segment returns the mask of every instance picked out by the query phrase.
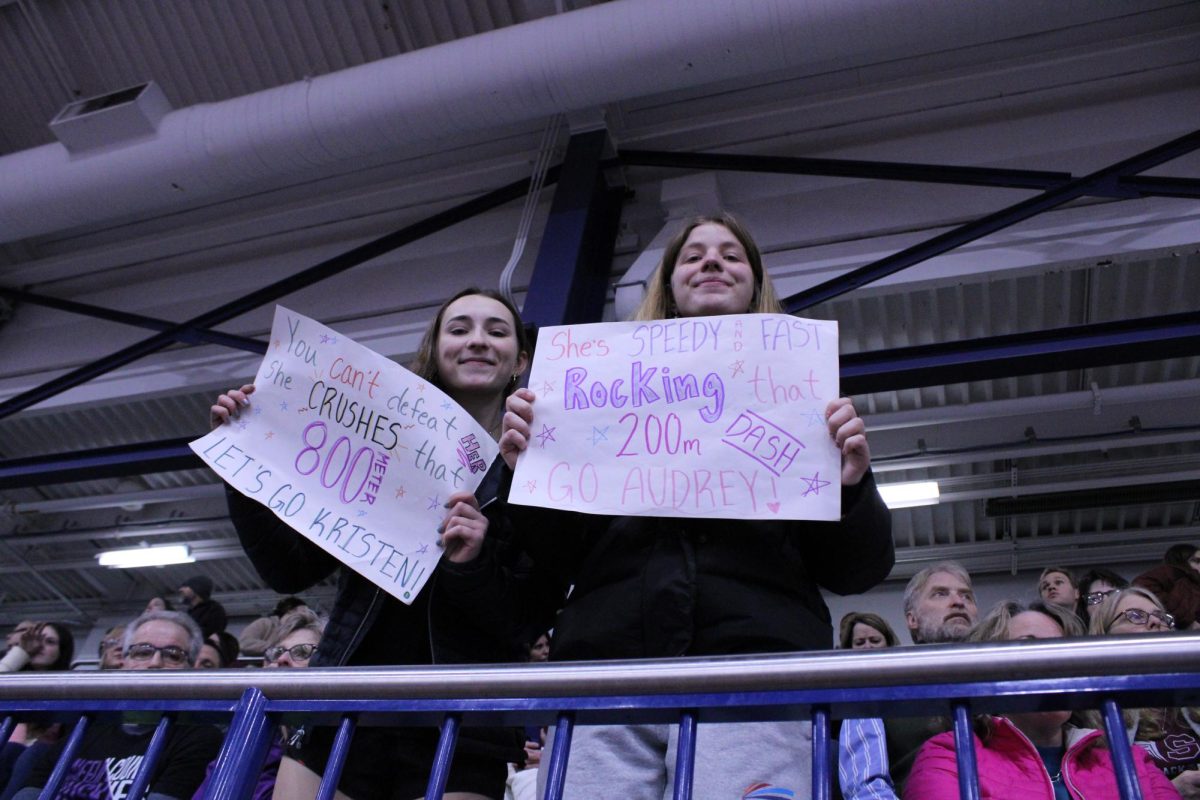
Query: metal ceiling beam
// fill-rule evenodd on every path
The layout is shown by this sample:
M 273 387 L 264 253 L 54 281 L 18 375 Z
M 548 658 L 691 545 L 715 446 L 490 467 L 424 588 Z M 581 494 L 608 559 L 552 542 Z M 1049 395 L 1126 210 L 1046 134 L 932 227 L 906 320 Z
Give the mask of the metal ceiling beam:
M 528 190 L 530 179 L 524 178 L 433 215 L 413 224 L 352 249 L 193 318 L 0 403 L 0 420 L 166 347 L 185 331 L 209 328 L 408 244 L 521 197 Z M 552 167 L 545 176 L 545 185 L 551 185 L 558 180 L 558 167 Z
M 33 514 L 52 514 L 103 509 L 118 509 L 127 504 L 146 505 L 164 503 L 177 503 L 208 500 L 224 496 L 223 483 L 215 483 L 203 485 L 140 490 L 135 492 L 115 492 L 111 494 L 64 498 L 13 504 L 9 509 L 14 515 Z
M 986 500 L 984 514 L 988 517 L 1001 517 L 1137 505 L 1190 502 L 1200 501 L 1200 472 L 1130 478 L 1116 478 L 1099 482 L 1078 481 L 1079 488 L 1066 488 L 1062 486 L 1027 486 L 1023 492 L 1000 491 Z
M 1045 442 L 1034 439 L 1020 445 L 973 448 L 950 452 L 934 452 L 928 455 L 890 457 L 887 453 L 878 452 L 877 444 L 872 443 L 871 469 L 876 476 L 886 473 L 954 465 L 1058 455 L 1069 453 L 1109 451 L 1131 448 L 1144 448 L 1200 441 L 1200 429 L 1187 432 L 1174 430 L 1158 433 L 1141 433 L 1131 429 L 1127 433 L 1098 437 L 1083 436 L 1071 441 L 1056 440 Z M 872 430 L 868 417 L 868 430 Z
M 841 358 L 841 392 L 851 395 L 1028 374 L 1062 371 L 1066 354 L 1071 354 L 1070 369 L 1200 355 L 1200 311 L 1166 316 L 1131 320 L 847 355 Z M 187 446 L 188 439 L 175 439 L 65 454 L 29 457 L 0 462 L 0 489 L 6 489 L 170 470 L 203 468 L 203 463 Z
M 8 489 L 58 483 L 116 477 L 153 472 L 198 469 L 206 465 L 187 446 L 188 438 L 175 439 L 80 451 L 67 455 L 37 456 L 0 461 L 0 489 Z
M 10 558 L 17 562 L 17 566 L 10 567 L 6 566 L 0 568 L 0 574 L 7 573 L 12 573 L 32 576 L 35 581 L 39 583 L 81 618 L 90 621 L 89 617 L 69 598 L 64 594 L 38 569 L 39 565 L 33 565 L 20 555 L 14 547 L 6 543 L 2 545 Z
M 634 149 L 619 151 L 618 158 L 623 165 L 632 166 L 821 176 L 1039 190 L 1043 191 L 1059 187 L 1075 179 L 1069 172 L 996 168 L 865 160 L 770 156 L 705 152 L 691 153 Z M 1134 177 L 1121 177 L 1114 186 L 1103 184 L 1092 187 L 1094 196 L 1121 198 L 1156 196 L 1200 198 L 1200 180 L 1170 177 Z
M 603 155 L 608 142 L 608 130 L 599 129 L 571 135 L 567 146 L 548 219 L 545 226 L 533 272 L 527 290 L 522 315 L 525 324 L 538 327 L 596 321 L 602 316 L 623 198 L 624 188 L 610 188 L 605 180 Z
M 978 542 L 898 547 L 896 551 L 896 564 L 888 578 L 889 582 L 905 581 L 926 565 L 949 559 L 959 561 L 975 576 L 983 574 L 1012 574 L 1015 569 L 1039 569 L 1049 562 L 1064 566 L 1090 567 L 1099 564 L 1143 563 L 1149 560 L 1148 553 L 1161 553 L 1174 544 L 1195 541 L 1195 529 L 1190 527 L 1127 529 L 1053 536 L 1026 537 L 992 542 Z
M 1200 312 L 1185 313 L 1048 330 L 847 355 L 841 358 L 841 389 L 844 394 L 858 394 L 1050 372 L 1087 367 L 1200 355 Z
M 1200 131 L 1195 131 L 1080 178 L 1069 181 L 1033 197 L 990 214 L 791 296 L 783 302 L 788 313 L 795 313 L 872 283 L 883 278 L 1086 195 L 1119 191 L 1119 180 L 1167 162 L 1200 148 Z
M 77 314 L 161 332 L 176 331 L 178 327 L 175 323 L 134 313 L 120 311 L 64 299 L 50 297 L 22 290 L 0 287 L 0 296 L 6 296 L 16 300 Z M 247 337 L 201 328 L 189 327 L 172 334 L 174 341 L 187 344 L 214 344 L 264 355 L 268 346 L 266 342 Z
M 1136 191 L 1142 196 L 1152 196 L 1190 198 L 1200 198 L 1200 180 L 1194 179 L 1163 176 L 1127 176 L 1119 179 L 1119 183 L 1121 187 Z
M 865 160 L 789 157 L 701 152 L 695 153 L 643 150 L 619 150 L 618 158 L 627 166 L 659 167 L 682 169 L 752 172 L 890 180 L 1044 190 L 1061 185 L 1073 178 L 1069 172 L 1008 169 Z
M 36 547 L 49 544 L 60 544 L 106 540 L 117 543 L 124 539 L 135 540 L 167 535 L 177 536 L 196 533 L 211 533 L 223 530 L 232 530 L 232 523 L 227 513 L 222 516 L 187 520 L 173 519 L 149 520 L 116 525 L 109 525 L 86 528 L 71 528 L 58 531 L 39 531 L 23 533 L 15 533 L 0 537 L 0 542 L 22 547 Z M 192 545 L 197 544 L 184 539 L 183 543 Z M 233 536 L 228 536 L 226 541 L 234 541 Z

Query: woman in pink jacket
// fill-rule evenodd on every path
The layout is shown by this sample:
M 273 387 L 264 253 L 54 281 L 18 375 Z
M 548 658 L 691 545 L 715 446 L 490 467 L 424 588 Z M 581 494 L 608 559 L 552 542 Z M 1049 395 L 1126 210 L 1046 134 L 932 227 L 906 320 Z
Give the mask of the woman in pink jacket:
M 1070 711 L 1012 714 L 1005 717 L 983 717 L 977 720 L 974 742 L 981 800 L 1119 800 L 1117 781 L 1106 739 L 1099 731 L 1069 725 Z M 1078 619 L 1059 608 L 1035 603 L 1027 607 L 1012 602 L 1000 604 L 979 623 L 968 641 L 997 641 L 1081 635 L 1083 629 Z M 921 747 L 903 791 L 903 800 L 958 800 L 958 769 L 952 731 L 935 736 Z M 1132 753 L 1143 800 L 1178 800 L 1180 794 L 1140 747 L 1132 747 Z

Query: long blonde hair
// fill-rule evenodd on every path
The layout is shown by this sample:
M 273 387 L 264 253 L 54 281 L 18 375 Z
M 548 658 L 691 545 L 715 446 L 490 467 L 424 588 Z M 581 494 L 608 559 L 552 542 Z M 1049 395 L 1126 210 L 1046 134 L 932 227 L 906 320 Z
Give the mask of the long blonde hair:
M 730 213 L 724 211 L 715 215 L 698 216 L 688 221 L 668 243 L 657 267 L 648 281 L 646 294 L 632 317 L 633 320 L 644 321 L 665 319 L 678 316 L 670 283 L 679 254 L 693 229 L 703 224 L 715 224 L 723 226 L 735 236 L 744 249 L 755 280 L 755 289 L 747 313 L 779 313 L 783 311 L 782 305 L 763 266 L 759 249 L 749 233 L 737 218 Z
M 1167 730 L 1185 725 L 1185 710 L 1178 707 L 1163 708 L 1123 709 L 1123 718 L 1127 729 L 1135 729 L 1134 739 L 1138 741 L 1158 741 L 1164 737 Z M 1110 633 L 1117 607 L 1126 596 L 1135 595 L 1146 600 L 1159 610 L 1166 613 L 1163 602 L 1152 592 L 1140 586 L 1128 586 L 1110 593 L 1092 614 L 1089 622 L 1088 633 L 1092 635 L 1106 635 Z M 1097 711 L 1087 711 L 1087 722 L 1094 727 L 1101 727 L 1102 721 Z M 1195 713 L 1195 709 L 1188 709 L 1187 713 Z

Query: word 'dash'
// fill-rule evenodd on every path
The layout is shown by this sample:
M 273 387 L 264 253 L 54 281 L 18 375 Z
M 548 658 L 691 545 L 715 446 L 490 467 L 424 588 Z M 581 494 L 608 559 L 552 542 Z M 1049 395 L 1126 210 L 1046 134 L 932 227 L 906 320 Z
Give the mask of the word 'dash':
M 607 323 L 543 329 L 528 384 L 537 396 L 529 447 L 519 460 L 509 501 L 604 514 L 733 518 L 833 520 L 840 515 L 840 457 L 829 436 L 824 414 L 827 404 L 838 397 L 838 335 L 836 323 L 768 313 L 646 322 Z

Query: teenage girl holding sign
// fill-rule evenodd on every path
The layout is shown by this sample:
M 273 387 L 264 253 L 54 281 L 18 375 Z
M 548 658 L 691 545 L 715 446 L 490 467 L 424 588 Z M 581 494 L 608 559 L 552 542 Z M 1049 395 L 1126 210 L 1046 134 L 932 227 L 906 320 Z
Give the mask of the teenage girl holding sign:
M 885 579 L 894 561 L 890 518 L 873 481 L 864 424 L 849 398 L 839 398 L 825 408 L 829 435 L 841 451 L 842 518 L 837 522 L 767 521 L 600 516 L 510 504 L 506 511 L 537 565 L 555 575 L 561 600 L 574 585 L 556 622 L 551 660 L 709 656 L 832 648 L 832 621 L 817 587 L 843 594 L 863 592 Z M 692 220 L 668 245 L 635 320 L 782 311 L 753 240 L 733 217 L 724 214 Z M 749 785 L 771 785 L 807 797 L 810 784 L 809 723 L 793 722 L 704 724 L 698 727 L 695 784 L 698 797 L 741 797 Z M 669 798 L 674 764 L 675 726 L 580 726 L 574 731 L 565 798 Z M 535 392 L 522 388 L 508 398 L 500 451 L 510 469 L 529 444 L 537 412 Z
M 411 605 L 405 605 L 351 569 L 341 569 L 335 605 L 310 666 L 415 665 L 517 661 L 514 622 L 495 586 L 511 586 L 516 566 L 507 533 L 480 509 L 496 494 L 499 469 L 493 469 L 475 494 L 460 492 L 450 496 L 439 543 L 445 552 L 432 579 Z M 496 437 L 500 431 L 505 399 L 528 364 L 530 348 L 518 314 L 511 303 L 496 292 L 471 288 L 446 301 L 425 334 L 411 369 L 446 393 Z M 437 738 L 436 729 L 358 729 L 339 784 L 339 795 L 354 800 L 404 800 L 425 794 Z M 230 489 L 227 493 L 232 519 L 246 553 L 270 588 L 287 595 L 302 591 L 331 575 L 341 565 L 334 557 L 292 529 L 262 505 Z M 466 729 L 458 742 L 445 796 L 454 800 L 503 797 L 507 762 L 521 760 L 523 742 L 519 731 Z M 333 740 L 333 729 L 317 728 L 292 739 L 276 785 L 276 798 L 313 798 Z M 211 409 L 211 426 L 227 424 L 252 402 L 253 384 L 220 395 Z

